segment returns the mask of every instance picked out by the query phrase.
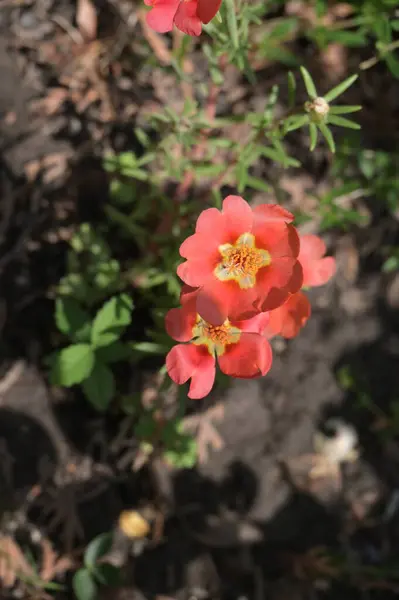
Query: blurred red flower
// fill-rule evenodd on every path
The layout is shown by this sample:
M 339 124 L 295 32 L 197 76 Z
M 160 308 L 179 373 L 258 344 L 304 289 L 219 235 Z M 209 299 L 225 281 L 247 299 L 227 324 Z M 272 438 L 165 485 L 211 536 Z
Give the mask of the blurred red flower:
M 303 287 L 311 287 L 323 285 L 335 274 L 336 268 L 336 260 L 332 257 L 324 257 L 326 251 L 326 247 L 324 241 L 316 235 L 304 235 L 300 237 L 300 250 L 298 258 L 302 266 L 303 272 Z
M 302 292 L 291 294 L 284 304 L 278 308 L 269 312 L 269 322 L 267 326 L 266 333 L 269 338 L 279 335 L 288 339 L 295 337 L 299 332 L 301 328 L 305 325 L 311 314 L 311 305 L 306 295 Z
M 302 284 L 302 269 L 297 259 L 299 251 L 299 238 L 295 228 L 289 224 L 293 219 L 293 215 L 279 206 L 264 204 L 252 209 L 244 199 L 238 196 L 229 196 L 224 200 L 222 212 L 213 207 L 203 211 L 197 221 L 195 233 L 184 241 L 180 248 L 180 254 L 187 260 L 178 267 L 177 272 L 181 279 L 190 286 L 199 288 L 197 296 L 197 311 L 204 320 L 215 325 L 221 325 L 227 320 L 243 320 L 281 305 L 290 294 L 299 290 Z
M 203 320 L 196 311 L 197 291 L 185 288 L 182 295 L 182 307 L 168 311 L 165 321 L 166 329 L 171 337 L 180 343 L 172 348 L 166 358 L 166 365 L 169 376 L 175 383 L 182 384 L 191 379 L 188 397 L 198 399 L 205 397 L 211 390 L 215 379 L 216 359 L 222 372 L 227 375 L 239 378 L 254 378 L 266 374 L 272 365 L 272 354 L 270 344 L 263 334 L 269 318 L 266 313 L 260 314 L 251 319 L 239 322 L 227 320 L 221 325 L 215 326 Z
M 160 33 L 164 33 L 172 30 L 173 24 L 184 33 L 194 36 L 200 36 L 202 29 L 202 23 L 206 24 L 211 21 L 219 10 L 222 0 L 144 0 L 145 4 L 153 8 L 146 16 L 147 22 L 151 28 Z
M 332 257 L 324 257 L 326 250 L 325 244 L 322 239 L 315 235 L 305 235 L 300 237 L 300 250 L 298 259 L 302 266 L 303 274 L 303 288 L 317 286 L 325 284 L 334 274 L 336 270 L 336 260 Z M 288 299 L 281 306 L 269 312 L 270 318 L 266 333 L 269 338 L 279 334 L 285 338 L 293 338 L 298 334 L 301 328 L 305 325 L 311 314 L 311 306 L 309 300 L 303 292 L 299 292 L 289 295 Z

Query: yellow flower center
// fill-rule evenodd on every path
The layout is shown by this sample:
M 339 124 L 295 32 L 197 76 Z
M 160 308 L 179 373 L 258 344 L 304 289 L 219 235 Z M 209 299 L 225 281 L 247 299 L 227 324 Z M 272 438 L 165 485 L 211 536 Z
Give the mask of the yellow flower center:
M 207 322 L 197 315 L 197 322 L 193 329 L 193 338 L 192 343 L 199 345 L 206 345 L 211 355 L 215 354 L 220 355 L 224 353 L 226 345 L 237 343 L 240 339 L 241 331 L 237 328 L 232 326 L 228 319 L 221 326 L 215 326 Z
M 214 271 L 215 276 L 222 281 L 235 280 L 242 289 L 247 289 L 253 287 L 256 282 L 256 275 L 260 269 L 270 265 L 271 259 L 269 252 L 263 249 L 256 248 L 254 235 L 248 233 L 244 233 L 236 240 L 235 244 L 224 244 L 218 247 L 222 259 L 217 265 Z

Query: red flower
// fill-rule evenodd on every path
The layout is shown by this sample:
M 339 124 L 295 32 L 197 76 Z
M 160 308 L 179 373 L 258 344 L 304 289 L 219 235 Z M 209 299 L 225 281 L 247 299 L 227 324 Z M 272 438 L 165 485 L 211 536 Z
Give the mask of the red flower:
M 335 258 L 331 257 L 324 257 L 326 250 L 323 240 L 315 235 L 305 235 L 300 237 L 300 250 L 298 258 L 302 266 L 303 274 L 303 287 L 309 287 L 321 285 L 325 283 L 334 275 L 336 268 Z M 275 310 L 269 311 L 270 319 L 267 328 L 267 334 L 269 338 L 278 335 L 288 338 L 295 337 L 306 323 L 310 316 L 311 312 L 311 306 L 307 297 L 302 292 L 298 292 L 289 296 L 285 303 Z
M 293 219 L 293 215 L 277 205 L 260 205 L 252 210 L 246 201 L 238 196 L 229 196 L 224 200 L 222 212 L 214 208 L 204 210 L 197 220 L 195 233 L 182 243 L 179 254 L 188 260 L 179 266 L 177 272 L 181 279 L 190 286 L 199 288 L 197 296 L 197 311 L 204 320 L 215 325 L 221 325 L 227 320 L 243 320 L 281 305 L 290 293 L 294 293 L 299 290 L 302 284 L 302 270 L 297 258 L 299 251 L 299 239 L 295 228 L 289 224 Z
M 291 295 L 282 306 L 269 312 L 269 322 L 266 331 L 266 335 L 270 338 L 276 335 L 280 335 L 285 338 L 289 339 L 295 337 L 306 323 L 310 316 L 311 312 L 311 305 L 306 295 L 301 291 Z
M 172 30 L 175 16 L 181 0 L 144 0 L 145 4 L 152 7 L 152 10 L 147 13 L 146 18 L 147 24 L 154 30 L 160 33 L 164 33 Z
M 336 268 L 336 260 L 332 257 L 324 257 L 326 251 L 326 247 L 324 241 L 316 235 L 305 235 L 300 237 L 300 250 L 298 258 L 302 266 L 303 272 L 303 287 L 310 287 L 323 285 L 335 274 Z
M 264 313 L 246 321 L 234 322 L 227 320 L 220 326 L 213 326 L 202 319 L 196 312 L 197 291 L 187 290 L 182 296 L 182 307 L 170 310 L 166 316 L 165 323 L 168 334 L 177 341 L 191 343 L 181 343 L 172 348 L 166 358 L 166 366 L 169 375 L 174 382 L 182 384 L 192 378 L 188 395 L 192 399 L 204 398 L 211 390 L 215 379 L 216 357 L 221 371 L 227 375 L 240 378 L 254 378 L 265 374 L 269 371 L 272 361 L 272 354 L 270 345 L 267 339 L 262 335 L 268 322 L 268 315 Z
M 160 33 L 164 33 L 172 30 L 174 23 L 178 29 L 189 35 L 196 36 L 200 36 L 202 29 L 202 23 L 207 23 L 211 21 L 219 10 L 222 0 L 144 0 L 145 3 L 153 8 L 147 15 L 147 23 L 151 28 Z

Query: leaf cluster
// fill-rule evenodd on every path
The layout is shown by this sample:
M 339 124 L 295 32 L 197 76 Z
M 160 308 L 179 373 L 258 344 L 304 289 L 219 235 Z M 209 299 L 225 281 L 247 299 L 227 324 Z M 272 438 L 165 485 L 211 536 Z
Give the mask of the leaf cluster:
M 69 338 L 72 343 L 50 357 L 51 370 L 50 379 L 52 384 L 69 387 L 80 383 L 89 402 L 99 411 L 105 411 L 115 394 L 115 381 L 110 365 L 127 358 L 130 354 L 128 345 L 121 342 L 120 338 L 132 320 L 133 303 L 129 295 L 123 294 L 112 298 L 103 305 L 92 320 L 89 312 L 84 309 L 78 302 L 68 297 L 58 297 L 56 304 L 56 323 L 59 330 Z
M 90 542 L 85 551 L 83 560 L 84 566 L 77 571 L 74 575 L 72 584 L 74 592 L 78 600 L 99 600 L 99 586 L 116 586 L 120 581 L 120 571 L 118 568 L 106 561 L 104 559 L 111 549 L 112 545 L 112 534 L 105 533 L 98 536 Z

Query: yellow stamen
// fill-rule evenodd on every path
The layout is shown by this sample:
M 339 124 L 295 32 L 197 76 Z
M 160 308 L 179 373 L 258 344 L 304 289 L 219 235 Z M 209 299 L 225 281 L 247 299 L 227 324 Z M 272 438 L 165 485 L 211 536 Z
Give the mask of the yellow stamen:
M 205 321 L 197 314 L 197 322 L 193 330 L 193 343 L 197 345 L 206 345 L 211 355 L 215 354 L 220 355 L 224 353 L 226 345 L 237 343 L 240 339 L 241 331 L 237 328 L 232 326 L 228 319 L 221 326 L 215 326 Z
M 265 249 L 256 248 L 254 235 L 248 233 L 244 233 L 236 240 L 235 244 L 222 244 L 219 249 L 222 259 L 215 268 L 214 273 L 219 280 L 224 281 L 235 280 L 242 289 L 247 289 L 253 287 L 256 282 L 256 276 L 259 270 L 264 267 L 269 266 L 271 262 L 270 254 Z

